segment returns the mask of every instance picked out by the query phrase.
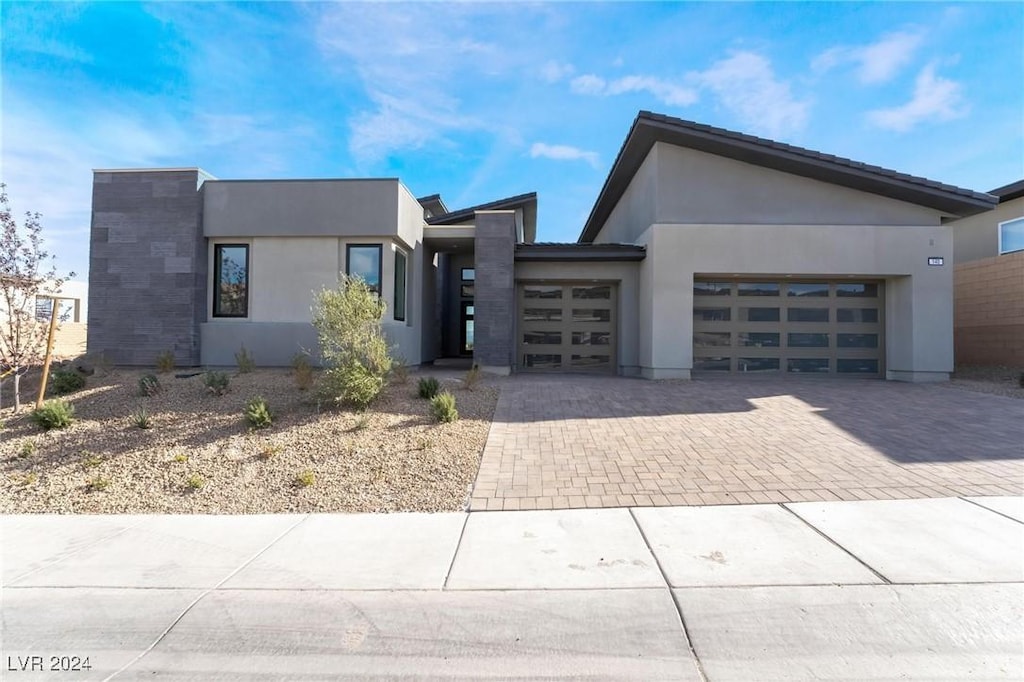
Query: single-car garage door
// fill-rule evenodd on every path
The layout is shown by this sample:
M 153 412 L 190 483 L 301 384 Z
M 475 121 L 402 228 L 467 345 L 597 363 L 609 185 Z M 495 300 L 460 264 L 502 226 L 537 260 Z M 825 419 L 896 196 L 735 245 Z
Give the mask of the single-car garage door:
M 783 372 L 797 374 L 825 374 L 878 376 L 883 372 L 884 344 L 883 340 L 884 306 L 883 283 L 876 281 L 809 281 L 758 279 L 732 281 L 716 278 L 694 280 L 693 339 L 694 370 L 742 372 Z
M 616 316 L 616 287 L 614 283 L 581 283 L 539 282 L 520 284 L 518 288 L 517 365 L 520 370 L 529 371 L 593 372 L 614 373 L 616 366 L 615 322 Z

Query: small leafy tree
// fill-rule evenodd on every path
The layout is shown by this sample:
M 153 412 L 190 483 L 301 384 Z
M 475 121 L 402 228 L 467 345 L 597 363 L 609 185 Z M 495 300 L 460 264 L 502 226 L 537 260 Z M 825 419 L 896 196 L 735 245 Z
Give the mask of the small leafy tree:
M 5 185 L 0 183 L 0 375 L 9 370 L 13 372 L 15 409 L 20 410 L 20 377 L 31 367 L 42 362 L 48 331 L 48 321 L 36 320 L 36 298 L 56 295 L 67 278 L 58 278 L 54 258 L 43 248 L 41 217 L 39 213 L 27 212 L 20 227 L 11 211 Z M 59 305 L 58 299 L 52 299 L 52 305 Z
M 381 323 L 386 304 L 361 278 L 342 275 L 337 289 L 324 289 L 316 295 L 313 310 L 313 323 L 318 333 L 321 354 L 326 370 L 322 376 L 321 393 L 325 398 L 364 408 L 378 397 L 393 363 Z

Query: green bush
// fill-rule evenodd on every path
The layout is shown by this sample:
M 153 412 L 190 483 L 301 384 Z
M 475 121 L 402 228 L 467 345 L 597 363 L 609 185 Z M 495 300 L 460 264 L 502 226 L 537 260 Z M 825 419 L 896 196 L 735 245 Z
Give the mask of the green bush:
M 168 350 L 157 355 L 155 363 L 158 371 L 162 373 L 166 373 L 172 371 L 175 366 L 175 359 L 172 351 Z
M 437 379 L 433 377 L 426 377 L 420 379 L 418 383 L 418 394 L 420 398 L 427 399 L 432 399 L 440 392 L 440 385 Z
M 140 429 L 149 429 L 151 426 L 150 417 L 147 411 L 144 407 L 142 407 L 132 413 L 130 420 L 132 424 Z
M 140 395 L 147 397 L 152 397 L 161 391 L 161 387 L 160 382 L 157 376 L 153 374 L 147 374 L 140 377 L 138 384 Z
M 45 430 L 57 429 L 64 428 L 72 424 L 74 420 L 74 406 L 61 399 L 56 399 L 45 402 L 42 406 L 31 413 L 31 418 L 34 423 Z
M 323 375 L 320 395 L 328 400 L 347 403 L 360 408 L 365 407 L 378 397 L 383 388 L 385 379 L 394 364 L 383 331 L 381 322 L 385 309 L 384 301 L 363 280 L 343 275 L 338 289 L 320 291 L 315 298 L 313 324 L 317 329 L 322 361 L 327 370 Z
M 227 392 L 229 386 L 230 380 L 227 374 L 223 372 L 213 371 L 209 371 L 204 374 L 204 384 L 209 392 L 219 396 Z
M 273 416 L 265 399 L 260 396 L 256 396 L 248 402 L 244 411 L 244 415 L 249 424 L 255 428 L 265 428 L 270 426 L 273 420 Z
M 199 473 L 192 473 L 186 480 L 187 487 L 192 490 L 198 490 L 205 486 L 206 481 Z
M 474 390 L 481 377 L 481 373 L 478 366 L 474 365 L 466 374 L 463 381 L 464 388 L 471 391 Z
M 253 357 L 247 350 L 243 344 L 240 349 L 235 355 L 239 374 L 244 374 L 252 372 L 255 368 L 255 362 Z
M 315 475 L 312 470 L 306 469 L 296 475 L 294 482 L 297 487 L 307 487 L 312 486 L 315 482 Z
M 455 422 L 459 417 L 456 407 L 456 401 L 454 395 L 447 391 L 435 395 L 431 400 L 431 412 L 436 420 L 443 423 Z
M 50 387 L 53 393 L 57 395 L 65 395 L 84 388 L 86 381 L 84 376 L 78 372 L 73 370 L 58 370 L 53 373 L 50 379 Z
M 353 362 L 342 366 L 331 368 L 325 371 L 322 377 L 320 388 L 321 397 L 331 401 L 339 401 L 359 409 L 364 409 L 376 399 L 382 390 L 384 385 L 383 377 L 374 373 L 359 363 Z

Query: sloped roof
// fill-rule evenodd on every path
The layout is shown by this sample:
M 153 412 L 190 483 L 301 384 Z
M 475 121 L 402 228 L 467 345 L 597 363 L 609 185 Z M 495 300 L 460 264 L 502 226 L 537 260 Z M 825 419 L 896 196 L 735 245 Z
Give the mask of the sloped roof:
M 417 198 L 418 203 L 425 209 L 429 211 L 434 215 L 441 215 L 447 213 L 448 210 L 440 196 L 441 195 L 436 193 L 426 196 Z
M 991 195 L 820 152 L 724 129 L 641 110 L 637 116 L 622 146 L 579 238 L 581 242 L 591 241 L 605 222 L 650 150 L 657 141 L 705 152 L 768 168 L 883 196 L 935 209 L 953 216 L 962 217 L 991 209 L 996 203 L 996 198 Z
M 523 210 L 524 239 L 530 243 L 536 235 L 537 205 L 537 192 L 530 192 L 452 211 L 445 214 L 431 217 L 427 221 L 427 225 L 454 225 L 471 220 L 477 211 L 500 210 L 513 210 L 519 208 Z
M 987 193 L 999 197 L 999 202 L 1002 203 L 1024 196 L 1024 179 L 1012 183 L 992 190 Z

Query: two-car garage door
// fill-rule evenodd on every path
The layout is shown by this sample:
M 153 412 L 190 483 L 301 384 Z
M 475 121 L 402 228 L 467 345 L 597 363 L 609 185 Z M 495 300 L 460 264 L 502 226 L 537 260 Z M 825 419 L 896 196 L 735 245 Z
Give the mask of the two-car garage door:
M 715 278 L 694 281 L 693 338 L 694 370 L 877 376 L 883 372 L 884 283 L 876 281 L 803 281 L 762 279 L 734 281 Z

